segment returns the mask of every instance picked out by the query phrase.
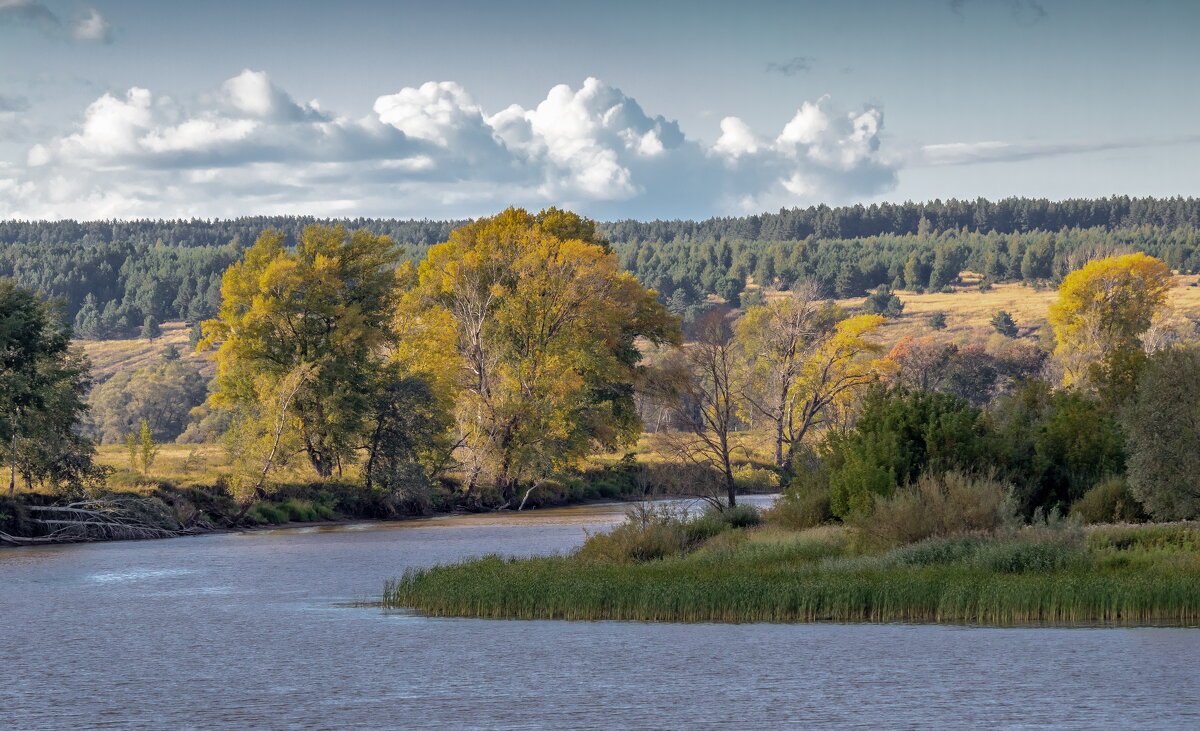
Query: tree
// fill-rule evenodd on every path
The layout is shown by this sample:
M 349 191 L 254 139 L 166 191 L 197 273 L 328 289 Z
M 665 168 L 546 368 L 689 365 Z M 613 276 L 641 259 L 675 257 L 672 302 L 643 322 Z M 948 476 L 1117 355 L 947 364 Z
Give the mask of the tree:
M 386 503 L 397 513 L 403 505 L 423 513 L 429 508 L 430 476 L 439 471 L 447 456 L 448 448 L 445 437 L 450 426 L 447 412 L 439 402 L 436 394 L 427 380 L 412 376 L 395 379 L 378 395 L 370 417 L 371 429 L 368 435 L 366 464 L 363 471 L 368 489 L 382 490 L 386 495 Z
M 685 462 L 700 468 L 702 474 L 718 475 L 719 492 L 724 492 L 726 506 L 736 506 L 736 484 L 733 474 L 733 454 L 736 448 L 732 438 L 737 423 L 736 358 L 727 311 L 713 310 L 703 316 L 697 325 L 697 340 L 676 353 L 669 361 L 660 394 L 672 406 L 683 433 L 674 445 L 677 456 Z
M 897 295 L 893 294 L 888 286 L 880 284 L 866 299 L 864 303 L 864 310 L 867 314 L 880 315 L 890 318 L 899 317 L 904 307 L 903 303 Z
M 140 338 L 152 341 L 162 336 L 162 330 L 156 318 L 151 315 L 147 315 L 140 332 Z
M 1151 356 L 1138 381 L 1137 393 L 1120 412 L 1120 420 L 1126 436 L 1128 448 L 1127 467 L 1130 490 L 1156 520 L 1194 519 L 1200 516 L 1200 486 L 1195 478 L 1200 472 L 1200 388 L 1200 351 L 1194 346 L 1174 347 L 1158 351 Z
M 459 453 L 465 466 L 468 492 L 489 483 L 504 500 L 510 500 L 517 485 L 578 461 L 597 445 L 613 448 L 631 443 L 641 431 L 632 395 L 642 353 L 635 343 L 640 337 L 656 343 L 678 342 L 678 321 L 631 275 L 623 271 L 607 243 L 595 233 L 595 223 L 554 207 L 535 215 L 512 207 L 499 214 L 455 229 L 447 242 L 432 247 L 417 271 L 417 284 L 404 301 L 401 346 L 405 361 L 417 367 L 422 359 L 432 360 L 431 383 L 454 404 Z
M 155 441 L 147 420 L 143 419 L 140 425 L 140 429 L 138 439 L 138 456 L 142 467 L 143 473 L 148 475 L 153 465 L 160 450 L 159 445 Z
M 217 387 L 212 404 L 256 414 L 261 404 L 279 400 L 281 384 L 298 373 L 305 373 L 287 401 L 287 419 L 272 413 L 268 433 L 277 423 L 294 424 L 312 467 L 321 478 L 334 474 L 361 444 L 368 412 L 380 385 L 377 377 L 395 336 L 392 326 L 399 298 L 396 270 L 400 251 L 387 236 L 316 225 L 305 227 L 294 252 L 287 250 L 282 232 L 265 230 L 241 261 L 230 267 L 222 281 L 219 317 L 204 323 L 205 336 L 198 349 L 217 347 Z
M 822 445 L 823 460 L 820 478 L 829 486 L 832 512 L 839 518 L 870 511 L 876 498 L 890 496 L 897 488 L 913 482 L 925 472 L 936 474 L 952 470 L 970 471 L 990 462 L 992 453 L 987 422 L 983 412 L 959 398 L 946 394 L 898 389 L 875 388 L 868 395 L 855 427 L 846 434 L 830 432 Z
M 9 469 L 9 492 L 14 494 L 18 472 L 30 483 L 35 480 L 57 487 L 66 484 L 81 484 L 97 473 L 91 459 L 95 448 L 78 434 L 75 428 L 87 408 L 82 398 L 90 385 L 87 358 L 70 346 L 71 331 L 55 306 L 9 279 L 0 279 L 0 438 L 7 447 L 0 459 Z
M 749 308 L 736 323 L 735 328 L 741 371 L 739 375 L 739 394 L 748 408 L 744 416 L 749 420 L 765 419 L 770 423 L 773 434 L 775 463 L 781 467 L 785 467 L 785 452 L 797 396 L 796 389 L 808 360 L 832 330 L 841 313 L 835 307 L 821 307 L 819 286 L 814 281 L 802 281 L 795 284 L 787 297 Z
M 1093 377 L 1093 367 L 1110 359 L 1116 351 L 1141 350 L 1140 336 L 1151 326 L 1156 314 L 1163 310 L 1172 281 L 1172 274 L 1163 261 L 1138 253 L 1093 261 L 1066 276 L 1059 288 L 1059 300 L 1050 307 L 1049 321 L 1055 336 L 1055 356 L 1063 367 L 1063 385 L 1088 386 Z
M 1018 336 L 1018 327 L 1008 311 L 999 311 L 991 318 L 990 323 L 995 331 L 1000 334 L 1010 338 Z
M 927 319 L 927 323 L 932 330 L 941 330 L 947 327 L 946 317 L 944 312 L 939 311 L 931 313 Z

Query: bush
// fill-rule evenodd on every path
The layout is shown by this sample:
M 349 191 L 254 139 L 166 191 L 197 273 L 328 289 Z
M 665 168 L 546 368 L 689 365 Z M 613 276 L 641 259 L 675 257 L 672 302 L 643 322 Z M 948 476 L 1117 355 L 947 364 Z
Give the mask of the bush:
M 1096 484 L 1071 506 L 1070 514 L 1087 524 L 1104 523 L 1145 522 L 1148 517 L 1142 505 L 1131 492 L 1125 479 L 1119 477 L 1106 480 Z
M 760 524 L 764 521 L 761 513 L 754 505 L 741 504 L 718 511 L 720 517 L 730 528 L 742 528 L 755 526 Z
M 798 530 L 817 526 L 831 521 L 834 517 L 830 508 L 830 495 L 827 487 L 816 484 L 801 484 L 790 488 L 763 514 L 766 520 L 786 528 Z
M 1019 331 L 1015 322 L 1008 311 L 999 311 L 991 318 L 990 323 L 995 331 L 1000 334 L 1011 338 L 1016 337 Z
M 977 553 L 985 539 L 977 536 L 958 536 L 947 538 L 933 538 L 894 549 L 884 557 L 885 562 L 893 562 L 901 565 L 924 566 L 962 562 L 971 558 Z
M 899 297 L 895 295 L 887 285 L 881 285 L 869 295 L 864 302 L 864 311 L 868 314 L 878 314 L 888 318 L 895 318 L 900 316 L 904 308 L 904 304 Z
M 1078 547 L 1067 543 L 1051 541 L 999 541 L 982 544 L 974 559 L 974 563 L 981 568 L 998 573 L 1048 572 L 1082 564 L 1087 561 L 1086 554 Z
M 929 315 L 927 319 L 927 323 L 929 327 L 935 330 L 940 330 L 945 329 L 947 325 L 945 313 L 938 311 Z
M 972 476 L 958 471 L 940 474 L 927 473 L 920 476 L 916 483 L 898 490 L 890 497 L 876 498 L 872 510 L 851 515 L 847 521 L 865 542 L 883 546 L 912 543 L 928 538 L 974 532 L 994 531 L 1010 520 L 1014 512 L 1010 498 L 1011 486 L 988 476 Z
M 644 562 L 681 554 L 688 548 L 689 538 L 683 527 L 685 520 L 685 513 L 667 504 L 642 503 L 630 508 L 626 513 L 626 520 L 609 531 L 602 533 L 589 533 L 576 555 L 584 559 L 611 562 Z

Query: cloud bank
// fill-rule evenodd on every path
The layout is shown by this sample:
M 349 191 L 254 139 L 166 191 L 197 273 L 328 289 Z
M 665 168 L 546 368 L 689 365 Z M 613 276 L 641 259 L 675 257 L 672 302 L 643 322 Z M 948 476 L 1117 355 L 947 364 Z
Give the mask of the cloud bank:
M 828 97 L 802 102 L 793 117 L 775 134 L 760 133 L 736 116 L 721 120 L 719 138 L 711 144 L 687 137 L 673 120 L 646 112 L 636 100 L 598 79 L 588 78 L 579 86 L 557 85 L 533 108 L 484 109 L 457 82 L 430 82 L 376 98 L 368 115 L 356 118 L 325 110 L 316 102 L 300 103 L 262 72 L 247 69 L 199 98 L 183 101 L 141 87 L 103 95 L 86 107 L 73 130 L 31 146 L 24 159 L 0 163 L 0 218 L 225 216 L 264 213 L 307 213 L 326 215 L 462 216 L 485 214 L 512 203 L 529 206 L 566 205 L 599 217 L 694 216 L 755 211 L 786 205 L 857 200 L 894 188 L 900 158 L 884 149 L 882 109 L 872 106 L 841 112 Z

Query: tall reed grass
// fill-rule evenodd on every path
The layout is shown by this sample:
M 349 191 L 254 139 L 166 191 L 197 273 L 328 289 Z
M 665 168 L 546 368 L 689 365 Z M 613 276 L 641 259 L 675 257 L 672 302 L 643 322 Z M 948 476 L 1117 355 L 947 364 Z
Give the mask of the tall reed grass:
M 939 539 L 873 556 L 848 555 L 845 541 L 797 536 L 791 541 L 759 542 L 752 534 L 742 541 L 717 540 L 693 554 L 640 563 L 590 560 L 576 556 L 511 559 L 493 556 L 454 565 L 410 571 L 385 586 L 385 606 L 414 608 L 430 615 L 528 619 L 676 621 L 688 622 L 792 622 L 825 621 L 1013 623 L 1195 623 L 1200 621 L 1200 562 L 1163 560 L 1125 565 L 1109 560 L 1097 561 L 1086 546 L 1062 542 L 978 537 Z M 1173 556 L 1191 556 L 1191 538 L 1162 538 L 1180 546 Z M 1120 552 L 1106 539 L 1102 551 Z

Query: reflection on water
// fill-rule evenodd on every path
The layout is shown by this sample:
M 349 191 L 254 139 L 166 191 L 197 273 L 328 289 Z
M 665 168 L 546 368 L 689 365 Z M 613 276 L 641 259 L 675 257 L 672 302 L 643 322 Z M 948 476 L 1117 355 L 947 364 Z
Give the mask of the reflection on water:
M 626 505 L 612 505 L 385 523 L 306 527 L 158 541 L 0 550 L 0 717 L 2 728 L 161 728 L 222 726 L 232 728 L 661 728 L 846 726 L 1200 727 L 1200 678 L 1194 670 L 1200 632 L 1186 629 L 1014 629 L 889 625 L 698 625 L 484 621 L 428 618 L 409 612 L 345 606 L 377 595 L 384 581 L 405 569 L 489 553 L 533 554 L 569 550 L 583 539 L 583 528 L 599 528 L 619 520 Z

